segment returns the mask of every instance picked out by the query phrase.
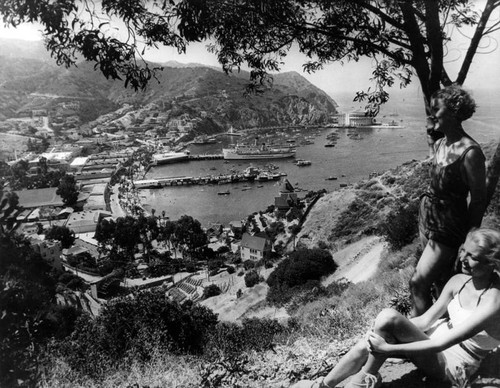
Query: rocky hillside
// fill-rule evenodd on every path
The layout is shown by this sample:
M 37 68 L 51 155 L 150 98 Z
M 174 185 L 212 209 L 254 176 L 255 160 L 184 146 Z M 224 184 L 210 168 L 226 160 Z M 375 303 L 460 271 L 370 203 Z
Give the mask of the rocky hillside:
M 137 107 L 155 104 L 161 109 L 168 110 L 172 102 L 182 107 L 184 113 L 197 116 L 204 111 L 222 127 L 234 126 L 238 128 L 276 126 L 294 124 L 320 124 L 328 122 L 332 115 L 336 113 L 336 103 L 325 93 L 310 83 L 298 73 L 292 72 L 274 76 L 274 86 L 259 96 L 245 94 L 250 74 L 243 72 L 227 75 L 216 69 L 201 65 L 193 64 L 189 67 L 168 63 L 157 75 L 158 80 L 152 80 L 146 91 L 138 92 L 124 89 L 121 81 L 114 82 L 106 79 L 88 63 L 79 63 L 77 67 L 66 69 L 55 65 L 53 60 L 42 54 L 41 44 L 31 42 L 28 46 L 16 41 L 8 41 L 0 40 L 0 46 L 5 48 L 0 55 L 0 118 L 15 117 L 18 111 L 36 109 L 50 109 L 60 100 L 80 101 L 82 107 L 88 105 L 88 101 L 100 101 L 93 105 L 93 109 L 100 109 L 99 114 L 109 113 L 125 103 Z

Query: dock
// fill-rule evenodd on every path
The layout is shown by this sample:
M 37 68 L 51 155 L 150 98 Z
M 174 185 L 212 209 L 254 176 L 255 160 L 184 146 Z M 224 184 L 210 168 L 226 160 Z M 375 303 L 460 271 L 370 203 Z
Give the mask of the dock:
M 276 181 L 287 174 L 281 173 L 277 173 L 264 180 L 258 176 L 241 173 L 235 173 L 233 174 L 209 175 L 205 176 L 195 177 L 186 176 L 168 177 L 157 178 L 144 180 L 135 180 L 134 185 L 137 189 L 150 188 L 156 188 L 176 186 L 201 185 L 210 185 L 208 184 L 219 185 L 233 183 L 259 181 L 259 182 L 270 181 Z
M 223 159 L 223 154 L 199 154 L 195 155 L 189 155 L 189 160 L 208 160 Z

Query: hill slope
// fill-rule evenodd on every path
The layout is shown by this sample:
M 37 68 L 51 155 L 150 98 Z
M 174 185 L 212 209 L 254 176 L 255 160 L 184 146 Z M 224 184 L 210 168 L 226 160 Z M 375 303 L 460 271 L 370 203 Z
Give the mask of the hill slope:
M 8 48 L 0 55 L 0 117 L 15 117 L 20 110 L 43 109 L 51 109 L 59 99 L 69 98 L 73 101 L 99 100 L 104 102 L 97 105 L 107 106 L 107 111 L 98 112 L 102 114 L 114 110 L 115 105 L 130 104 L 136 107 L 154 104 L 163 110 L 169 110 L 171 102 L 182 106 L 185 112 L 195 115 L 205 112 L 221 126 L 251 127 L 280 126 L 294 124 L 319 124 L 329 122 L 332 115 L 336 113 L 336 103 L 325 93 L 310 83 L 302 76 L 294 72 L 274 75 L 274 86 L 261 95 L 247 95 L 245 91 L 249 78 L 248 72 L 227 75 L 213 68 L 196 64 L 181 66 L 173 63 L 157 73 L 157 80 L 152 80 L 145 91 L 137 92 L 124 89 L 123 82 L 106 80 L 99 72 L 95 71 L 92 64 L 83 62 L 69 69 L 55 66 L 53 61 L 47 60 L 47 55 L 42 55 L 43 47 L 32 42 L 29 47 L 23 47 L 19 42 L 0 40 L 0 46 Z

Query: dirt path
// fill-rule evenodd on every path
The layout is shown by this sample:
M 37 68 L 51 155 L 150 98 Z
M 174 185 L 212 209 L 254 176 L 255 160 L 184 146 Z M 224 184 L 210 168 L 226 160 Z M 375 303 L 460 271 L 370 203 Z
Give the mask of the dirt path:
M 332 254 L 333 260 L 337 263 L 338 267 L 335 273 L 323 280 L 322 284 L 326 286 L 341 279 L 346 279 L 351 282 L 356 283 L 367 280 L 374 275 L 378 267 L 380 261 L 381 255 L 385 248 L 385 243 L 380 237 L 374 236 L 366 237 L 357 242 L 353 243 Z

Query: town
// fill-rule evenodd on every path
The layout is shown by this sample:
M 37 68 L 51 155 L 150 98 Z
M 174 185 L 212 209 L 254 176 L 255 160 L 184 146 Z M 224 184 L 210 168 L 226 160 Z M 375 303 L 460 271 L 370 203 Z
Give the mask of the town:
M 215 224 L 203 229 L 198 221 L 187 215 L 178 220 L 171 220 L 164 211 L 158 215 L 154 209 L 146 211 L 140 201 L 138 190 L 148 185 L 148 180 L 141 179 L 154 162 L 153 153 L 160 148 L 180 151 L 191 141 L 204 140 L 206 135 L 194 136 L 193 126 L 208 117 L 203 111 L 197 119 L 191 120 L 185 115 L 169 122 L 155 105 L 143 110 L 138 117 L 131 117 L 127 106 L 87 126 L 89 131 L 76 130 L 80 120 L 73 110 L 79 108 L 79 102 L 57 103 L 51 113 L 46 110 L 20 111 L 19 117 L 2 123 L 9 128 L 7 135 L 25 139 L 25 150 L 21 149 L 22 142 L 17 142 L 9 162 L 2 162 L 2 182 L 11 206 L 1 214 L 1 222 L 7 232 L 25 236 L 35 250 L 56 269 L 65 273 L 64 280 L 69 290 L 81 292 L 82 304 L 95 316 L 106 301 L 113 297 L 148 288 L 161 287 L 169 297 L 178 302 L 189 300 L 195 301 L 226 292 L 241 295 L 246 287 L 263 280 L 259 273 L 261 269 L 270 268 L 282 255 L 300 229 L 300 223 L 307 209 L 321 193 L 308 193 L 300 198 L 292 185 L 285 178 L 267 210 L 249 215 L 246 220 L 234 220 L 227 225 Z M 247 175 L 240 174 L 242 179 L 261 179 L 258 169 L 247 169 Z M 209 184 L 225 179 L 216 175 Z

